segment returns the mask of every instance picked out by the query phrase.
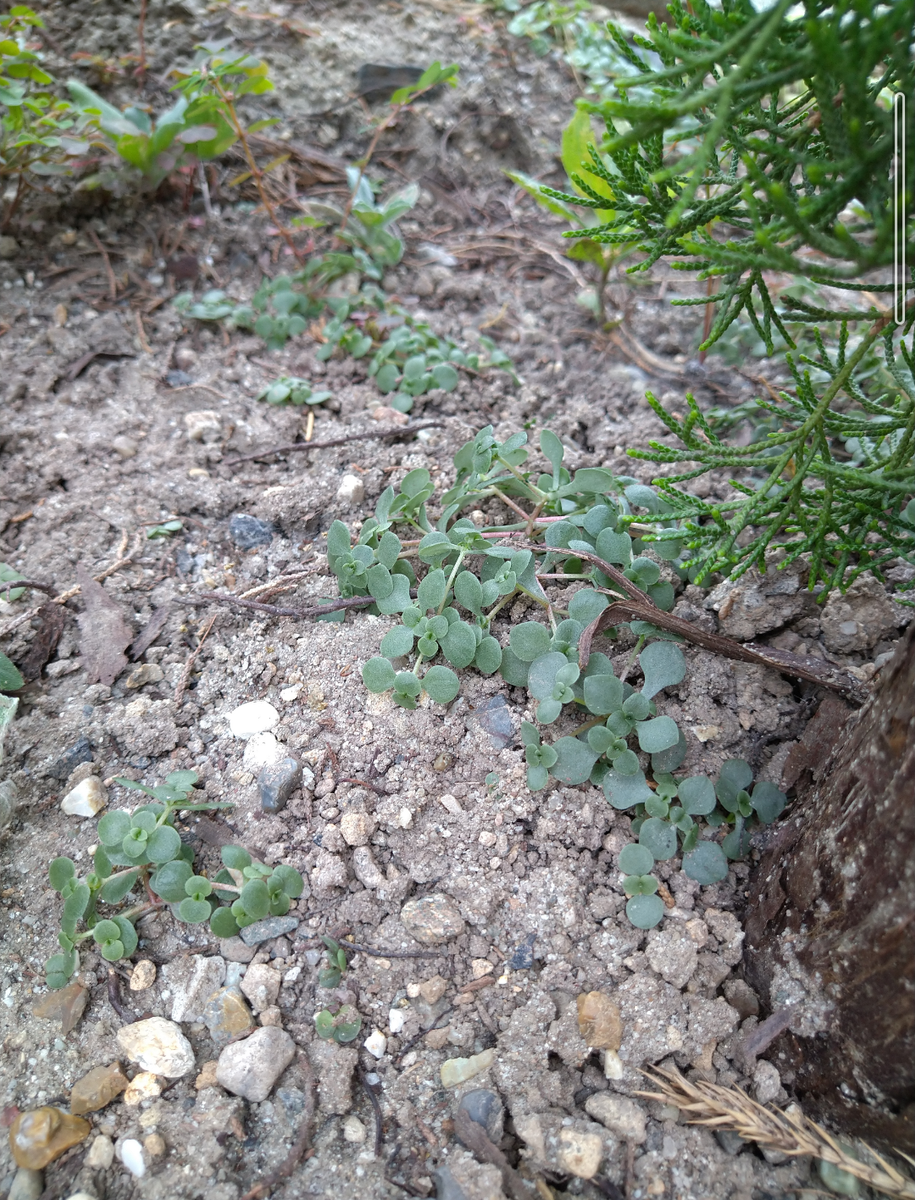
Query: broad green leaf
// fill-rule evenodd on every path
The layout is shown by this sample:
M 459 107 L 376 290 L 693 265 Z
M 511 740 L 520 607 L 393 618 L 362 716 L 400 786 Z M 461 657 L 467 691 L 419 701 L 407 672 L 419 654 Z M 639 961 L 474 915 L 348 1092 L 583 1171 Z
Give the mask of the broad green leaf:
M 619 859 L 619 869 L 626 874 L 639 876 L 648 874 L 654 866 L 654 858 L 650 851 L 643 845 L 635 843 L 631 843 L 622 848 Z
M 394 686 L 396 673 L 389 659 L 385 657 L 374 657 L 366 662 L 362 669 L 362 678 L 367 689 L 374 693 L 381 693 L 389 690 Z
M 609 221 L 613 194 L 606 182 L 588 172 L 591 162 L 589 147 L 597 142 L 592 128 L 590 114 L 582 108 L 576 108 L 573 116 L 563 131 L 561 141 L 561 155 L 563 166 L 574 190 L 581 195 L 587 194 L 574 182 L 573 176 L 586 173 L 589 186 L 600 195 L 608 197 L 608 210 L 601 210 L 596 219 L 601 222 Z
M 454 593 L 456 602 L 473 614 L 477 615 L 481 612 L 483 591 L 482 584 L 472 572 L 465 570 L 457 575 L 454 585 Z
M 151 862 L 156 863 L 165 863 L 172 860 L 177 854 L 181 844 L 180 836 L 175 829 L 167 825 L 162 825 L 154 830 L 147 841 L 146 852 Z
M 247 914 L 257 921 L 268 915 L 269 907 L 269 894 L 265 882 L 259 878 L 248 882 L 243 888 L 239 898 Z
M 780 816 L 786 806 L 787 798 L 785 794 L 772 783 L 767 781 L 761 781 L 755 785 L 751 797 L 752 806 L 761 822 L 765 824 L 770 824 Z
M 623 702 L 623 685 L 615 675 L 609 674 L 595 674 L 585 676 L 583 683 L 583 692 L 585 704 L 590 712 L 596 715 L 607 715 L 620 709 Z
M 185 896 L 184 884 L 192 876 L 192 867 L 184 860 L 174 860 L 164 864 L 155 871 L 150 880 L 150 889 L 168 903 L 179 903 Z
M 208 920 L 211 915 L 211 906 L 207 900 L 198 900 L 187 897 L 178 905 L 178 914 L 181 920 L 188 923 L 197 924 Z
M 678 795 L 681 803 L 686 812 L 694 816 L 710 814 L 714 809 L 716 804 L 715 789 L 710 779 L 705 776 L 697 776 L 684 779 L 678 784 Z
M 525 660 L 520 659 L 509 646 L 502 649 L 502 653 L 499 671 L 506 683 L 511 686 L 522 687 L 526 686 L 529 676 L 530 664 Z
M 236 936 L 239 931 L 239 927 L 229 907 L 221 907 L 213 911 L 210 917 L 210 929 L 217 937 L 226 938 Z
M 659 641 L 651 643 L 642 650 L 639 659 L 645 681 L 641 692 L 649 699 L 666 687 L 679 683 L 685 677 L 686 665 L 681 649 L 670 642 Z
M 447 704 L 457 696 L 460 686 L 458 676 L 450 668 L 440 665 L 429 667 L 422 679 L 422 686 L 434 702 L 441 704 Z
M 719 844 L 709 841 L 702 841 L 695 848 L 684 855 L 682 864 L 684 872 L 691 878 L 703 885 L 715 883 L 727 877 L 728 871 L 727 859 Z
M 510 632 L 510 647 L 515 656 L 523 662 L 531 663 L 549 651 L 551 642 L 551 634 L 547 627 L 537 622 L 529 621 L 513 626 Z
M 397 658 L 411 653 L 414 642 L 414 634 L 403 625 L 398 625 L 387 632 L 380 643 L 380 653 L 388 658 Z
M 586 782 L 598 757 L 586 742 L 572 737 L 561 737 L 552 746 L 558 757 L 551 771 L 552 775 L 562 783 L 572 785 Z
M 17 690 L 23 687 L 25 682 L 24 677 L 8 656 L 0 652 L 0 691 L 4 692 Z
M 649 929 L 658 925 L 664 916 L 664 903 L 657 895 L 635 895 L 627 902 L 626 913 L 629 920 L 636 928 Z
M 640 749 L 648 753 L 657 753 L 675 746 L 679 739 L 679 731 L 677 725 L 671 717 L 663 715 L 649 720 L 641 721 L 636 728 Z
M 610 603 L 606 596 L 589 587 L 583 587 L 576 592 L 569 605 L 569 616 L 585 626 L 590 625 Z
M 103 885 L 99 893 L 99 897 L 104 903 L 113 904 L 121 902 L 135 884 L 139 874 L 139 870 L 131 870 L 108 879 Z
M 456 621 L 450 625 L 446 634 L 440 641 L 441 650 L 444 655 L 453 666 L 460 668 L 467 667 L 473 662 L 477 652 L 476 638 L 471 627 L 462 621 Z
M 644 802 L 653 795 L 652 790 L 648 787 L 644 774 L 641 770 L 631 775 L 622 775 L 612 769 L 606 775 L 602 784 L 606 796 L 612 807 L 623 810 Z
M 659 818 L 650 817 L 642 824 L 639 834 L 639 843 L 649 850 L 656 860 L 663 861 L 672 857 L 677 852 L 677 842 L 676 831 L 668 822 Z
M 222 847 L 221 852 L 221 857 L 222 861 L 227 868 L 238 870 L 242 870 L 251 865 L 252 860 L 250 854 L 240 846 L 232 845 L 227 845 Z
M 53 860 L 49 866 L 49 881 L 52 888 L 57 892 L 61 892 L 68 882 L 75 877 L 75 863 L 67 857 L 61 856 Z
M 438 609 L 445 601 L 447 580 L 443 569 L 430 570 L 420 583 L 418 589 L 417 602 L 420 608 L 425 610 Z

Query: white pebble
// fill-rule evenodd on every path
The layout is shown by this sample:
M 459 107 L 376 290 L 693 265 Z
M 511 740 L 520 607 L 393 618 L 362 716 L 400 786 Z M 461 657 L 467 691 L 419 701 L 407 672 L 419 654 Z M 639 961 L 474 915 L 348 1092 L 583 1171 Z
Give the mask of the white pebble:
M 351 1114 L 345 1118 L 343 1125 L 343 1135 L 345 1141 L 356 1144 L 364 1143 L 366 1139 L 366 1130 L 365 1126 L 359 1118 Z
M 64 798 L 61 803 L 61 809 L 65 814 L 82 817 L 93 817 L 107 804 L 107 792 L 99 778 L 93 775 L 85 779 L 73 788 Z
M 285 749 L 272 732 L 266 731 L 254 734 L 248 739 L 243 756 L 243 764 L 246 769 L 254 773 L 259 772 L 264 766 L 271 766 L 280 761 L 285 755 Z
M 281 700 L 285 703 L 291 703 L 298 699 L 301 688 L 297 685 L 295 685 L 281 690 L 280 695 Z
M 199 410 L 185 414 L 184 420 L 187 430 L 187 435 L 190 440 L 208 443 L 218 442 L 221 438 L 222 434 L 221 420 L 219 414 L 211 410 Z
M 358 476 L 347 474 L 342 477 L 337 493 L 337 500 L 345 504 L 354 505 L 361 503 L 364 499 L 365 489 L 362 481 Z
M 406 1020 L 406 1015 L 403 1009 L 394 1008 L 389 1011 L 389 1029 L 392 1034 L 398 1034 L 404 1027 Z
M 143 1150 L 139 1140 L 129 1138 L 118 1141 L 116 1148 L 117 1156 L 130 1173 L 137 1178 L 141 1178 L 145 1174 L 146 1168 L 143 1155 Z
M 273 729 L 279 723 L 280 717 L 278 712 L 270 702 L 261 700 L 249 702 L 238 707 L 227 716 L 231 733 L 236 737 L 244 740 Z
M 384 1035 L 379 1030 L 375 1029 L 366 1039 L 364 1043 L 365 1048 L 375 1059 L 380 1059 L 385 1053 L 387 1041 Z

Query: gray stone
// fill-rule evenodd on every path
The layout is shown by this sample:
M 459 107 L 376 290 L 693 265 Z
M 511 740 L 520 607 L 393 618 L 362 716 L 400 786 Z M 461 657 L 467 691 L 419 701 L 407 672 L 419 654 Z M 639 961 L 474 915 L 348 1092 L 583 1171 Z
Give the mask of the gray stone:
M 781 1080 L 777 1068 L 770 1062 L 763 1060 L 756 1064 L 753 1077 L 753 1089 L 756 1099 L 760 1104 L 765 1105 L 777 1098 L 781 1090 Z
M 66 780 L 77 766 L 83 763 L 91 763 L 93 757 L 91 745 L 87 737 L 82 736 L 77 741 L 49 770 L 48 774 L 59 780 Z
M 181 370 L 170 370 L 165 376 L 166 385 L 171 388 L 186 387 L 194 384 L 194 378 L 185 371 Z
M 262 545 L 267 545 L 272 541 L 274 534 L 273 525 L 269 522 L 264 521 L 247 514 L 234 514 L 230 520 L 228 532 L 230 539 L 237 548 L 247 550 Z
M 195 1069 L 195 1060 L 192 1047 L 177 1024 L 159 1017 L 152 1017 L 121 1027 L 116 1034 L 118 1046 L 131 1062 L 135 1062 L 145 1071 L 172 1079 L 184 1077 Z
M 224 987 L 214 993 L 204 1009 L 202 1018 L 207 1027 L 216 1046 L 225 1046 L 250 1032 L 255 1026 L 254 1018 L 239 989 L 234 987 Z
M 358 1059 L 358 1051 L 353 1047 L 322 1039 L 315 1039 L 307 1050 L 316 1076 L 320 1110 L 327 1115 L 346 1115 L 352 1106 L 352 1078 Z
M 729 1130 L 720 1129 L 714 1131 L 714 1135 L 719 1145 L 725 1153 L 731 1156 L 737 1156 L 749 1143 L 743 1139 L 740 1135 L 733 1131 Z
M 403 925 L 416 940 L 426 945 L 437 945 L 445 943 L 464 932 L 465 924 L 453 900 L 442 893 L 433 893 L 419 899 L 409 901 L 403 907 L 400 915 Z
M 485 699 L 476 706 L 467 721 L 468 727 L 475 721 L 489 735 L 494 748 L 503 749 L 511 742 L 514 735 L 514 728 L 510 709 L 504 697 L 499 694 Z
M 433 1178 L 436 1184 L 436 1200 L 469 1200 L 466 1193 L 455 1178 L 449 1166 L 446 1164 L 433 1173 Z
M 622 1140 L 638 1144 L 645 1142 L 647 1137 L 645 1110 L 634 1101 L 626 1097 L 607 1091 L 602 1091 L 589 1096 L 584 1105 L 586 1112 Z
M 503 1134 L 505 1109 L 497 1094 L 487 1089 L 473 1089 L 463 1095 L 457 1108 L 466 1112 L 474 1122 L 481 1126 L 494 1144 L 498 1145 Z
M 217 1067 L 217 1081 L 226 1090 L 251 1102 L 259 1102 L 266 1099 L 274 1085 L 295 1057 L 295 1044 L 289 1034 L 279 1028 L 268 1026 L 259 1028 L 243 1041 L 226 1046 L 220 1054 Z
M 534 959 L 533 950 L 536 939 L 536 933 L 531 933 L 515 948 L 508 965 L 511 970 L 531 969 Z
M 206 957 L 196 955 L 186 958 L 178 958 L 162 967 L 162 976 L 173 993 L 171 1019 L 176 1022 L 192 1022 L 201 1020 L 207 1003 L 216 991 L 225 983 L 226 967 L 225 961 L 219 956 Z
M 651 967 L 667 982 L 678 988 L 684 987 L 695 971 L 698 961 L 698 948 L 685 929 L 672 923 L 659 930 L 651 930 L 645 950 L 646 957 Z
M 255 945 L 247 945 L 239 936 L 228 938 L 220 939 L 220 954 L 227 963 L 240 964 L 249 963 L 257 953 Z
M 295 758 L 286 757 L 275 764 L 264 766 L 258 776 L 258 784 L 261 808 L 266 813 L 277 813 L 284 809 L 292 792 L 301 785 L 302 771 L 301 765 Z
M 19 246 L 15 238 L 8 235 L 0 236 L 0 259 L 9 260 L 15 257 L 19 252 Z
M 240 936 L 243 942 L 250 947 L 271 939 L 296 930 L 299 924 L 299 917 L 290 915 L 270 917 L 252 924 L 241 929 Z
M 378 866 L 368 845 L 354 848 L 353 859 L 353 868 L 357 879 L 369 890 L 374 890 L 384 885 L 385 877 Z
M 241 982 L 241 991 L 248 998 L 255 1013 L 260 1013 L 276 1003 L 282 981 L 282 977 L 276 969 L 262 963 L 257 963 L 250 966 Z
M 42 1171 L 21 1167 L 17 1170 L 11 1187 L 6 1200 L 37 1200 L 44 1190 L 44 1177 Z M 8 239 L 0 239 L 1 242 Z M 0 257 L 4 257 L 0 251 Z

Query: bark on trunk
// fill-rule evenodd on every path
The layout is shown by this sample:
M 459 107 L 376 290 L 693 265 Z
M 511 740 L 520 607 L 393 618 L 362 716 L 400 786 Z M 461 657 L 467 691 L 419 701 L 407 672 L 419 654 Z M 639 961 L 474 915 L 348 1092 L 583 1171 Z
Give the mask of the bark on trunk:
M 823 740 L 811 746 L 813 760 L 790 819 L 775 835 L 750 883 L 744 973 L 772 1012 L 791 1005 L 790 1031 L 777 1038 L 767 1056 L 790 1079 L 806 1110 L 841 1131 L 910 1153 L 915 1152 L 915 628 L 912 624 L 866 707 L 838 724 L 838 735 L 829 754 Z

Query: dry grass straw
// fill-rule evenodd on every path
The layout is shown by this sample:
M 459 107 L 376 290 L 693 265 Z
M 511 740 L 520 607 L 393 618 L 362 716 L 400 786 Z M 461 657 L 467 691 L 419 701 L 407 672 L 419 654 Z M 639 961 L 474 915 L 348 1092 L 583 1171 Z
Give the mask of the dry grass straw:
M 867 1156 L 873 1160 L 873 1165 L 853 1158 L 831 1134 L 799 1113 L 795 1115 L 762 1107 L 738 1088 L 721 1086 L 703 1081 L 690 1081 L 676 1072 L 655 1068 L 642 1073 L 660 1090 L 636 1094 L 679 1108 L 688 1122 L 712 1128 L 733 1131 L 745 1139 L 792 1157 L 811 1156 L 833 1164 L 878 1192 L 905 1200 L 915 1200 L 915 1183 L 869 1147 L 865 1147 Z

